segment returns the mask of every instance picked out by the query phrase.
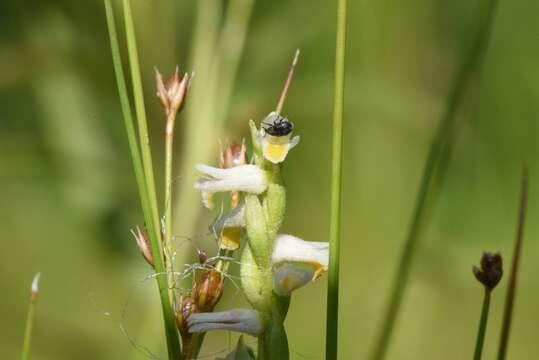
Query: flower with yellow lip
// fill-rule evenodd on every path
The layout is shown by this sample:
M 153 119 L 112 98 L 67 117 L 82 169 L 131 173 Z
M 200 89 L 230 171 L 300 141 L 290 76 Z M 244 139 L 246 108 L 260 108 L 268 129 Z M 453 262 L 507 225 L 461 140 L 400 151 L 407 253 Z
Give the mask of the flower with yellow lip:
M 299 136 L 292 137 L 293 125 L 286 117 L 283 117 L 273 111 L 262 122 L 260 131 L 258 133 L 258 139 L 261 145 L 264 158 L 269 161 L 275 164 L 280 163 L 284 161 L 289 151 L 298 144 L 300 139 Z
M 292 291 L 309 283 L 319 278 L 323 273 L 327 271 L 329 255 L 329 244 L 326 242 L 317 242 L 305 241 L 293 236 L 281 234 L 277 236 L 272 256 L 273 272 L 273 281 L 274 291 L 278 294 L 284 296 L 289 296 Z
M 239 205 L 227 212 L 228 213 L 220 214 L 209 227 L 210 231 L 216 238 L 220 239 L 220 247 L 229 250 L 237 250 L 240 246 L 240 240 L 241 230 L 245 225 L 244 213 L 245 211 L 245 204 L 242 200 Z

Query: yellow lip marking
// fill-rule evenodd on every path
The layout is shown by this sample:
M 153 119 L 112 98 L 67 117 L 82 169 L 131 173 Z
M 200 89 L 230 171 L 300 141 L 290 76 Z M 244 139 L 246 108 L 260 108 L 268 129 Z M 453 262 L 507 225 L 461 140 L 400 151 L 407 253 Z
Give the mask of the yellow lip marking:
M 239 227 L 228 227 L 223 229 L 221 241 L 221 247 L 230 250 L 237 250 L 240 246 L 240 238 L 241 228 Z
M 265 153 L 266 157 L 272 160 L 272 161 L 279 162 L 283 160 L 286 155 L 287 147 L 288 149 L 288 144 L 274 144 L 268 143 L 266 146 Z

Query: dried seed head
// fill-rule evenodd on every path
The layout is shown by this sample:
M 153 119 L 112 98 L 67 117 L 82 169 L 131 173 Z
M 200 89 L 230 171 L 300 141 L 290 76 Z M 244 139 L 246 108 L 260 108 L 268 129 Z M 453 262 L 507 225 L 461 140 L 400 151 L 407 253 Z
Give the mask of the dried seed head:
M 480 268 L 475 266 L 472 269 L 476 279 L 480 282 L 486 287 L 491 290 L 495 288 L 501 279 L 503 274 L 503 262 L 500 253 L 496 253 L 484 252 L 480 262 Z
M 177 113 L 181 111 L 185 103 L 185 100 L 187 96 L 190 79 L 190 76 L 186 73 L 180 78 L 179 70 L 177 66 L 175 72 L 172 77 L 165 81 L 164 81 L 161 73 L 155 68 L 156 76 L 157 97 L 160 99 L 161 105 L 167 110 L 167 115 L 170 114 L 174 117 Z
M 237 166 L 247 164 L 246 148 L 245 144 L 232 143 L 229 145 L 225 146 L 225 150 L 221 149 L 221 168 L 231 168 Z
M 185 295 L 180 298 L 177 306 L 176 313 L 176 323 L 179 331 L 181 335 L 184 340 L 188 339 L 190 337 L 189 328 L 187 320 L 192 314 L 197 312 L 195 305 L 190 295 Z
M 222 296 L 224 284 L 224 278 L 217 270 L 204 270 L 201 275 L 200 279 L 197 280 L 193 293 L 193 300 L 198 312 L 211 312 Z
M 154 268 L 154 259 L 151 250 L 150 243 L 147 231 L 137 226 L 135 229 L 131 229 L 131 232 L 137 243 L 139 251 L 145 260 Z

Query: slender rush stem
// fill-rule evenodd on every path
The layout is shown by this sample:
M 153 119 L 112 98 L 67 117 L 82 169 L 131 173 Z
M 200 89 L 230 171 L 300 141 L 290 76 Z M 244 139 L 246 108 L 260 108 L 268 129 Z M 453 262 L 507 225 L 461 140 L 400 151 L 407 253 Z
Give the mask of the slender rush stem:
M 38 272 L 33 279 L 31 287 L 30 298 L 27 315 L 24 338 L 22 356 L 22 360 L 29 360 L 29 356 L 30 352 L 33 327 L 35 310 L 35 304 L 37 299 L 38 293 L 38 286 L 40 275 Z
M 28 360 L 29 358 L 31 343 L 32 332 L 33 328 L 33 324 L 35 308 L 35 304 L 32 300 L 29 304 L 28 308 L 26 324 L 25 331 L 23 349 L 22 360 Z
M 150 203 L 153 218 L 156 225 L 160 224 L 159 219 L 154 176 L 146 115 L 145 108 L 141 76 L 135 32 L 130 0 L 123 0 L 124 10 L 124 17 L 128 50 L 128 55 L 131 71 L 131 76 L 136 114 L 139 133 L 139 140 L 141 148 L 142 161 Z
M 336 59 L 335 76 L 333 131 L 332 158 L 332 169 L 330 237 L 330 250 L 328 274 L 328 283 L 326 333 L 326 360 L 337 360 L 338 344 L 339 268 L 340 252 L 341 218 L 342 163 L 342 149 L 345 75 L 346 35 L 347 7 L 347 0 L 338 0 L 337 5 Z
M 164 246 L 166 250 L 167 264 L 167 279 L 169 290 L 169 297 L 174 305 L 176 301 L 173 290 L 175 286 L 173 256 L 174 251 L 172 241 L 172 179 L 173 157 L 173 144 L 174 132 L 173 130 L 176 114 L 175 112 L 168 112 L 166 121 L 167 129 L 165 136 L 165 183 L 164 216 L 165 229 L 164 234 Z
M 159 224 L 156 205 L 154 211 L 148 186 L 148 177 L 144 170 L 144 163 L 141 157 L 132 115 L 122 64 L 112 5 L 110 0 L 104 0 L 113 61 L 117 83 L 128 140 L 142 208 L 151 244 L 151 248 L 157 274 L 161 274 L 165 272 L 160 241 Z M 179 359 L 181 353 L 174 316 L 168 295 L 166 279 L 161 276 L 156 276 L 165 324 L 169 359 Z M 134 43 L 134 35 L 129 1 L 124 1 L 126 13 L 126 25 L 129 41 Z M 155 200 L 155 191 L 153 187 L 153 197 Z M 147 130 L 145 133 L 147 138 Z
M 427 159 L 424 168 L 420 187 L 416 199 L 414 212 L 392 286 L 390 300 L 385 311 L 382 327 L 376 341 L 372 359 L 381 360 L 385 357 L 409 278 L 410 271 L 416 247 L 423 227 L 429 200 L 433 200 L 435 180 L 441 182 L 447 162 L 442 160 L 448 158 L 451 151 L 455 120 L 457 111 L 472 74 L 478 67 L 482 59 L 483 51 L 489 39 L 495 12 L 497 0 L 491 0 L 482 22 L 475 40 L 465 56 L 449 93 L 444 116 L 431 143 Z
M 528 195 L 528 177 L 527 170 L 524 168 L 522 176 L 519 214 L 517 232 L 514 247 L 514 252 L 512 262 L 511 271 L 506 296 L 501 336 L 499 345 L 498 360 L 504 360 L 506 356 L 511 325 L 517 282 L 517 278 L 520 259 L 526 214 Z
M 486 329 L 490 304 L 491 294 L 491 290 L 485 286 L 484 298 L 479 326 L 476 340 L 476 344 L 474 354 L 474 360 L 480 360 L 482 353 Z

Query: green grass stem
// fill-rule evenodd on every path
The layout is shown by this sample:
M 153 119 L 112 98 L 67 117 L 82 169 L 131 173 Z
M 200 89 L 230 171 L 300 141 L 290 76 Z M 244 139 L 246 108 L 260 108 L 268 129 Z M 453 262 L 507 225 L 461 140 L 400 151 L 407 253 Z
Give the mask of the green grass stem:
M 442 182 L 441 174 L 444 174 L 447 161 L 440 161 L 448 158 L 451 151 L 456 114 L 472 74 L 479 66 L 484 50 L 489 40 L 498 0 L 490 0 L 486 11 L 481 14 L 483 18 L 479 22 L 479 30 L 474 42 L 465 54 L 449 93 L 445 112 L 430 146 L 428 156 L 424 166 L 421 182 L 415 203 L 415 207 L 403 250 L 398 264 L 391 289 L 389 301 L 385 311 L 381 329 L 376 341 L 374 351 L 371 358 L 375 360 L 381 360 L 385 358 L 408 281 L 413 258 L 421 233 L 426 215 L 427 203 L 432 200 L 435 181 Z
M 144 170 L 144 162 L 140 152 L 133 120 L 126 83 L 123 70 L 113 10 L 111 0 L 104 0 L 105 6 L 114 67 L 127 136 L 138 188 L 142 208 L 151 244 L 152 253 L 155 265 L 155 271 L 160 274 L 165 273 L 160 236 L 160 229 L 156 204 L 153 208 L 148 182 L 149 177 Z M 163 276 L 156 276 L 157 280 L 161 302 L 164 319 L 169 359 L 179 359 L 181 352 L 173 311 L 169 300 L 167 281 Z M 131 43 L 135 41 L 129 1 L 124 1 L 124 9 L 126 13 L 126 28 L 128 32 L 128 39 Z M 146 134 L 141 142 L 148 145 L 147 140 L 147 130 L 142 134 Z M 139 90 L 135 93 L 141 96 L 140 74 L 138 80 Z M 131 52 L 136 52 L 136 48 L 131 44 Z M 131 60 L 137 64 L 134 68 L 138 70 L 138 62 Z M 153 196 L 155 203 L 155 188 L 153 188 Z M 141 106 L 139 98 L 138 102 L 139 112 Z M 144 106 L 142 102 L 142 111 L 144 114 Z M 145 124 L 145 114 L 142 119 Z M 150 155 L 146 150 L 146 156 Z
M 175 285 L 174 276 L 174 268 L 173 259 L 174 249 L 172 239 L 172 199 L 173 201 L 172 192 L 173 185 L 172 187 L 173 156 L 174 132 L 165 134 L 165 186 L 164 209 L 164 221 L 165 225 L 164 242 L 164 246 L 166 250 L 167 258 L 167 269 L 169 276 L 167 276 L 169 291 L 169 296 L 173 303 L 175 303 L 174 289 Z M 171 121 L 175 119 L 167 119 L 167 124 Z M 169 116 L 176 116 L 176 114 L 170 114 Z
M 37 300 L 38 294 L 38 287 L 39 283 L 40 273 L 37 273 L 34 278 L 32 282 L 28 309 L 24 336 L 22 356 L 22 360 L 29 360 L 30 356 L 31 342 L 32 338 L 33 328 L 35 313 L 35 304 Z
M 524 231 L 524 226 L 525 222 L 528 197 L 528 177 L 527 170 L 524 169 L 521 182 L 521 187 L 520 202 L 518 220 L 517 232 L 514 246 L 514 250 L 508 286 L 506 296 L 501 334 L 497 359 L 500 360 L 505 360 L 507 352 L 509 338 L 512 320 L 512 316 L 514 305 L 517 282 L 517 278 L 520 261 Z
M 326 360 L 337 360 L 338 348 L 339 301 L 339 275 L 340 253 L 341 221 L 342 163 L 343 118 L 344 108 L 345 78 L 346 34 L 347 12 L 347 0 L 337 0 L 337 7 L 336 55 L 335 77 L 334 106 L 332 151 L 331 190 L 330 249 L 328 276 L 328 283 L 326 333 Z
M 486 287 L 484 289 L 484 298 L 481 313 L 480 321 L 477 335 L 475 348 L 474 355 L 474 360 L 480 360 L 482 355 L 483 346 L 485 337 L 487 323 L 490 304 L 491 294 L 492 291 Z

